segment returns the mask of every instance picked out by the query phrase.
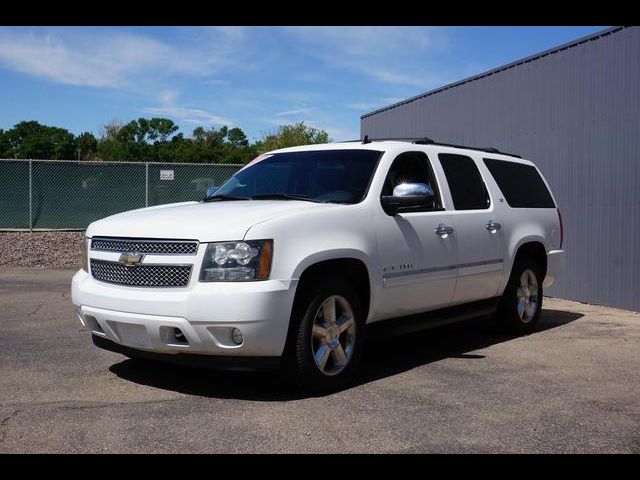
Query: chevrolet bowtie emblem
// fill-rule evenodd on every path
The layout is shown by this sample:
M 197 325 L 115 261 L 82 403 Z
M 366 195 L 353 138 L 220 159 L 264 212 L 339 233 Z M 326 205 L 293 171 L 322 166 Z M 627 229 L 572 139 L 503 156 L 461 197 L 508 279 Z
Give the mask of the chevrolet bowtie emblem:
M 131 252 L 127 252 L 120 255 L 119 262 L 128 265 L 135 265 L 141 263 L 145 255 L 143 253 Z

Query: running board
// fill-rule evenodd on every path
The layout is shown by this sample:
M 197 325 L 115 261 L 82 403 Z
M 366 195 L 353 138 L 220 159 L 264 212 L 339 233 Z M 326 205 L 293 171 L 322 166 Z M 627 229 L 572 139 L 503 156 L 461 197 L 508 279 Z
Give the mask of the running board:
M 374 337 L 394 335 L 402 335 L 474 318 L 486 317 L 495 313 L 501 297 L 495 297 L 490 299 L 472 302 L 422 313 L 378 321 L 368 325 L 368 333 Z

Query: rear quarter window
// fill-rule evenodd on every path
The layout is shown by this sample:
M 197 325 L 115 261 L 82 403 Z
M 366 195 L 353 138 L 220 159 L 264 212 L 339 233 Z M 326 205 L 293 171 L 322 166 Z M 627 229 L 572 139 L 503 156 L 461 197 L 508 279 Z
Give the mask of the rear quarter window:
M 551 195 L 537 169 L 534 166 L 501 160 L 485 158 L 484 162 L 492 175 L 510 207 L 515 208 L 556 208 L 555 204 Z

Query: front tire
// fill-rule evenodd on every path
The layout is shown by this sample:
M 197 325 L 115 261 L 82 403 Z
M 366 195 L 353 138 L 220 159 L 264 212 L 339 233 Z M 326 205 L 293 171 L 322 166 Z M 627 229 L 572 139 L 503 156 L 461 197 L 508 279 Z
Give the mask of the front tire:
M 506 331 L 519 334 L 527 334 L 534 331 L 540 316 L 543 300 L 542 275 L 541 270 L 537 263 L 531 258 L 521 258 L 516 261 L 499 305 L 496 317 L 497 323 Z
M 305 287 L 296 303 L 296 307 L 292 316 L 291 355 L 289 363 L 289 370 L 297 384 L 306 390 L 322 393 L 333 391 L 344 386 L 353 379 L 362 356 L 365 338 L 365 333 L 363 311 L 359 297 L 350 285 L 338 277 L 325 276 L 314 279 L 312 284 Z

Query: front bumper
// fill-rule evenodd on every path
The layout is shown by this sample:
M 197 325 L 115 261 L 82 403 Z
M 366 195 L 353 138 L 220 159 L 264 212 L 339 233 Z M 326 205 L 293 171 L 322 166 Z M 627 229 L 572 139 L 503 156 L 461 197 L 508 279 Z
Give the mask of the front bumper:
M 566 267 L 566 252 L 563 250 L 550 250 L 547 254 L 547 272 L 545 278 L 543 282 L 543 287 L 546 288 L 550 286 L 554 283 L 556 279 Z
M 223 356 L 183 353 L 173 354 L 173 355 L 137 349 L 125 346 L 112 341 L 100 336 L 93 334 L 92 339 L 93 343 L 100 348 L 127 356 L 131 358 L 140 358 L 187 366 L 206 368 L 210 368 L 219 370 L 250 371 L 269 371 L 278 370 L 281 366 L 281 357 L 271 357 L 257 356 L 253 357 L 243 356 Z
M 140 351 L 164 354 L 193 354 L 236 357 L 278 357 L 282 355 L 286 340 L 291 309 L 297 281 L 268 280 L 259 282 L 215 283 L 194 282 L 187 288 L 162 288 L 126 287 L 104 283 L 96 280 L 81 269 L 74 276 L 72 282 L 72 301 L 83 324 L 96 337 L 126 347 Z M 231 333 L 235 327 L 243 333 L 243 342 L 239 346 L 232 340 Z M 176 337 L 176 328 L 183 335 Z

